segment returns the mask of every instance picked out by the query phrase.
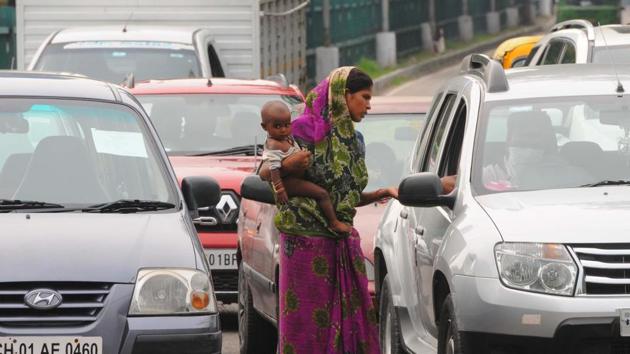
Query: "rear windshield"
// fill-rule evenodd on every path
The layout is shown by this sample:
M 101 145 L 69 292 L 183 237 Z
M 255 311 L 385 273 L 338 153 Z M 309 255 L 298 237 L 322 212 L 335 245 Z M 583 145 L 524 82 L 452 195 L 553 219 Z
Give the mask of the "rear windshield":
M 82 74 L 95 79 L 120 84 L 132 72 L 136 81 L 155 79 L 165 79 L 195 77 L 201 77 L 200 65 L 193 47 L 189 45 L 161 42 L 77 42 L 54 44 L 48 46 L 35 66 L 35 70 L 54 72 L 68 72 Z
M 126 199 L 133 199 L 159 201 L 177 204 L 175 190 L 159 151 L 141 116 L 125 105 L 75 100 L 37 99 L 16 99 L 0 98 L 0 199 L 32 200 L 67 205 L 91 205 Z

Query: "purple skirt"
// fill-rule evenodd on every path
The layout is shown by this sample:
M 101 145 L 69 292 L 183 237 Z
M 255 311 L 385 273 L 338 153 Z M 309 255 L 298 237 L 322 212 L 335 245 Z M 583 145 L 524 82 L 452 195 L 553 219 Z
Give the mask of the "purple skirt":
M 354 229 L 350 237 L 340 240 L 322 237 L 304 237 L 280 234 L 279 321 L 279 354 L 309 354 L 379 353 L 377 322 L 377 313 L 369 293 L 363 253 L 360 246 L 360 237 Z

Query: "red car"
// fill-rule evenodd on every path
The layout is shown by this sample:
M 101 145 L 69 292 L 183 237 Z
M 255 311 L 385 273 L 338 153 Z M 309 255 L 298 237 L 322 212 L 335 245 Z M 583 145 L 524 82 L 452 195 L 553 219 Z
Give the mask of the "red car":
M 239 219 L 239 249 L 242 259 L 240 268 L 239 299 L 239 336 L 241 340 L 241 353 L 262 353 L 273 352 L 275 347 L 275 331 L 272 326 L 276 320 L 277 304 L 276 289 L 278 274 L 278 230 L 274 227 L 273 219 L 276 209 L 270 187 L 255 176 L 251 176 L 245 183 L 243 188 L 244 196 Z M 398 186 L 406 163 L 422 126 L 431 98 L 417 97 L 373 97 L 371 104 L 371 109 L 363 121 L 355 126 L 364 141 L 366 148 L 366 161 L 369 177 L 367 191 L 390 186 Z M 354 223 L 360 234 L 371 291 L 374 295 L 374 238 L 387 203 L 382 202 L 358 208 Z
M 260 126 L 260 110 L 263 104 L 271 100 L 282 100 L 294 111 L 303 100 L 303 95 L 297 88 L 266 80 L 238 80 L 214 78 L 210 79 L 194 79 L 151 81 L 137 84 L 131 91 L 143 105 L 157 130 L 180 182 L 186 176 L 211 176 L 219 182 L 222 190 L 222 196 L 216 207 L 199 209 L 194 221 L 212 273 L 217 298 L 224 302 L 236 302 L 238 288 L 237 239 L 237 224 L 240 205 L 240 188 L 243 178 L 253 173 L 259 161 L 266 135 Z

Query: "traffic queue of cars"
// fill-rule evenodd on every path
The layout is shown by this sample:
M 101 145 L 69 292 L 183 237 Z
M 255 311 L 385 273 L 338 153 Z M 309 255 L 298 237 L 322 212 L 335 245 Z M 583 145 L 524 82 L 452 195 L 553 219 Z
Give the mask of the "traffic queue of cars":
M 31 256 L 7 252 L 0 257 L 0 353 L 21 352 L 110 353 L 220 353 L 221 335 L 217 301 L 238 303 L 241 353 L 273 353 L 276 345 L 278 232 L 273 224 L 274 197 L 268 184 L 255 176 L 266 134 L 260 127 L 259 110 L 266 101 L 281 100 L 297 115 L 305 99 L 299 89 L 283 81 L 222 79 L 222 68 L 208 35 L 195 29 L 163 35 L 158 47 L 149 31 L 129 34 L 116 30 L 106 42 L 93 37 L 95 32 L 63 31 L 50 37 L 38 53 L 30 68 L 78 72 L 112 82 L 125 81 L 126 88 L 73 75 L 8 72 L 0 74 L 0 221 L 7 235 L 7 249 L 27 249 Z M 537 42 L 529 38 L 505 46 L 500 58 L 506 68 L 526 64 L 530 67 L 505 71 L 500 63 L 480 54 L 464 58 L 460 73 L 440 89 L 430 105 L 426 98 L 374 98 L 370 114 L 357 128 L 365 143 L 370 189 L 400 184 L 400 201 L 382 201 L 359 209 L 354 224 L 360 231 L 371 292 L 379 306 L 381 350 L 385 353 L 621 353 L 630 343 L 630 307 L 627 303 L 630 244 L 625 241 L 624 213 L 629 199 L 630 123 L 625 87 L 630 87 L 630 69 L 622 64 L 626 26 L 590 27 L 584 20 L 561 23 Z M 134 81 L 133 71 L 152 79 L 151 61 L 170 60 L 174 70 L 161 80 Z M 456 175 L 456 190 L 444 196 L 439 178 Z M 108 72 L 80 71 L 86 60 L 108 60 L 99 68 Z M 611 65 L 534 66 L 602 61 L 609 49 Z

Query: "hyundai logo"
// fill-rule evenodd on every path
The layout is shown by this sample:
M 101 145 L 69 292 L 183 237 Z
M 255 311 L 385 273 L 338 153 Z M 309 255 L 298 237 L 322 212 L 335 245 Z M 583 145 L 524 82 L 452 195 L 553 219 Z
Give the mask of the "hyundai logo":
M 56 308 L 61 304 L 63 299 L 60 293 L 56 291 L 49 289 L 36 289 L 29 292 L 24 296 L 25 304 L 34 309 L 41 310 L 50 310 Z

